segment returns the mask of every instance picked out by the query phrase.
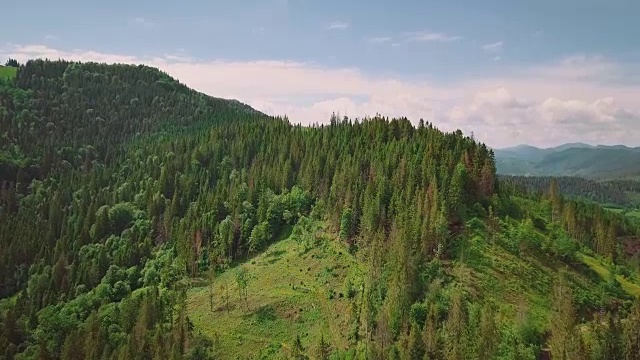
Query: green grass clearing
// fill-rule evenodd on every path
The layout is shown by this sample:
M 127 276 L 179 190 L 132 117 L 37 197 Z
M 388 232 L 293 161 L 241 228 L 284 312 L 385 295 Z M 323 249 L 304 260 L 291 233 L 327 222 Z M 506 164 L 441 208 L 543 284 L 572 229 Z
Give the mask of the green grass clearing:
M 631 210 L 625 213 L 626 216 L 635 218 L 640 219 L 640 210 Z
M 608 269 L 597 261 L 596 259 L 587 255 L 581 254 L 579 257 L 583 262 L 593 270 L 599 274 L 605 281 L 609 278 L 610 273 Z M 636 297 L 640 296 L 640 285 L 637 284 L 628 280 L 621 275 L 617 275 L 616 278 L 624 290 L 629 294 Z
M 1 66 L 0 64 L 0 79 L 11 79 L 15 77 L 17 72 L 17 68 L 13 67 Z
M 623 213 L 625 210 L 626 209 L 618 208 L 605 208 L 606 210 L 616 213 Z
M 187 298 L 188 314 L 196 329 L 202 332 L 208 338 L 217 340 L 222 358 L 271 358 L 289 355 L 295 336 L 299 334 L 303 345 L 311 354 L 323 335 L 336 351 L 347 347 L 351 308 L 351 301 L 347 298 L 346 285 L 348 279 L 352 279 L 359 289 L 358 279 L 363 279 L 361 267 L 343 245 L 336 240 L 323 240 L 321 244 L 302 255 L 296 242 L 292 236 L 272 245 L 264 252 L 241 266 L 248 270 L 249 277 L 246 302 L 241 299 L 236 282 L 237 267 L 218 275 L 213 284 L 213 310 L 209 299 L 210 287 L 206 285 L 190 289 Z M 225 305 L 225 286 L 229 287 L 229 310 Z

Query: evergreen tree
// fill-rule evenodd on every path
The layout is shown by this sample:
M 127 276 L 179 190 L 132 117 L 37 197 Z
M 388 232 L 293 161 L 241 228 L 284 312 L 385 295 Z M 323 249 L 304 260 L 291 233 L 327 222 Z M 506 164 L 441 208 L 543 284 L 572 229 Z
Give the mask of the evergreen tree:
M 623 352 L 625 360 L 640 360 L 640 298 L 636 298 L 633 304 L 629 315 L 624 324 L 623 333 Z
M 552 206 L 552 210 L 551 214 L 552 218 L 552 221 L 558 221 L 562 212 L 562 196 L 559 188 L 558 183 L 556 178 L 552 178 L 550 184 L 549 195 L 551 202 Z
M 484 305 L 481 312 L 480 326 L 478 331 L 479 339 L 478 355 L 480 359 L 492 359 L 497 348 L 499 337 L 499 330 L 495 318 L 494 305 L 489 301 L 485 301 Z
M 552 306 L 552 311 L 550 317 L 550 326 L 551 334 L 549 340 L 549 345 L 553 359 L 568 360 L 575 359 L 579 352 L 580 342 L 580 335 L 576 328 L 576 316 L 572 301 L 572 291 L 569 284 L 566 279 L 564 274 L 560 274 L 553 286 L 551 302 Z
M 437 310 L 435 304 L 430 304 L 428 314 L 426 319 L 422 337 L 424 345 L 425 352 L 424 359 L 426 360 L 431 359 L 435 360 L 442 359 L 442 354 L 438 330 L 439 329 L 437 315 Z
M 317 350 L 316 359 L 321 360 L 329 360 L 329 358 L 331 354 L 330 345 L 325 341 L 324 334 L 321 334 L 320 342 L 319 342 Z
M 462 290 L 456 289 L 452 295 L 450 308 L 446 323 L 444 328 L 446 332 L 446 359 L 451 360 L 461 360 L 466 359 L 467 355 L 467 349 L 466 349 L 468 337 L 466 331 L 467 317 Z

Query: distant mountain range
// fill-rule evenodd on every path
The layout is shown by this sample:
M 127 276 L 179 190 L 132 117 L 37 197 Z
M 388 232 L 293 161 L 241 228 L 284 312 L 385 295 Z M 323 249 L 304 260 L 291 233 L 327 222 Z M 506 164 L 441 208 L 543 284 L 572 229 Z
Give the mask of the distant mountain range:
M 599 180 L 604 180 L 624 178 L 640 178 L 640 147 L 629 147 L 622 145 L 592 145 L 581 143 L 570 143 L 550 148 L 540 148 L 528 145 L 520 145 L 513 147 L 501 149 L 494 149 L 498 173 L 508 175 L 555 176 L 575 176 Z

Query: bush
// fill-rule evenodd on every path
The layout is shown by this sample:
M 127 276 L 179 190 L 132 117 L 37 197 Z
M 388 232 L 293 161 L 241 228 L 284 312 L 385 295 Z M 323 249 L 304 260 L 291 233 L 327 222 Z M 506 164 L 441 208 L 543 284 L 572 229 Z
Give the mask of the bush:
M 357 292 L 357 290 L 354 285 L 350 278 L 346 281 L 345 291 L 347 298 L 352 299 L 356 296 Z
M 328 298 L 329 300 L 333 300 L 335 297 L 335 291 L 332 289 L 331 288 L 328 292 Z

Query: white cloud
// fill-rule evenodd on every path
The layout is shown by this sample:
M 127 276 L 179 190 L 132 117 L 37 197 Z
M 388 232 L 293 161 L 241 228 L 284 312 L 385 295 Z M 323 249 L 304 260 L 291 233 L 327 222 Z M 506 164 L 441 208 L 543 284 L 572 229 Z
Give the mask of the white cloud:
M 132 24 L 143 27 L 149 29 L 153 27 L 154 27 L 155 24 L 147 19 L 143 17 L 137 17 L 130 20 L 131 25 Z
M 485 52 L 490 53 L 498 53 L 502 52 L 504 44 L 504 42 L 502 41 L 498 41 L 493 43 L 483 45 L 482 47 Z
M 348 28 L 349 26 L 349 24 L 345 22 L 338 21 L 330 23 L 327 27 L 327 30 L 343 30 Z
M 391 37 L 383 36 L 380 37 L 372 37 L 366 38 L 366 41 L 373 44 L 379 44 L 386 43 L 392 40 L 393 39 Z
M 52 34 L 49 34 L 45 35 L 44 39 L 47 40 L 57 40 L 60 38 L 57 36 Z
M 449 120 L 459 125 L 472 127 L 479 138 L 490 143 L 493 141 L 513 144 L 520 143 L 530 143 L 546 146 L 567 142 L 581 141 L 591 143 L 615 143 L 638 144 L 636 139 L 640 134 L 640 109 L 623 106 L 611 97 L 598 98 L 592 101 L 575 99 L 562 99 L 555 97 L 550 97 L 533 100 L 514 97 L 506 88 L 502 87 L 477 93 L 472 102 L 466 106 L 457 106 L 447 113 Z M 515 137 L 507 143 L 507 137 Z
M 570 79 L 598 79 L 619 77 L 623 69 L 617 64 L 600 56 L 590 56 L 583 54 L 578 54 L 563 58 L 557 63 L 552 65 L 538 66 L 533 69 L 542 76 L 559 77 Z
M 416 123 L 421 118 L 430 121 L 443 130 L 452 131 L 458 128 L 495 147 L 526 143 L 541 146 L 552 146 L 563 142 L 580 141 L 595 143 L 625 143 L 631 145 L 640 145 L 640 105 L 637 101 L 640 84 L 619 85 L 606 81 L 610 75 L 623 72 L 624 66 L 599 57 L 575 56 L 552 63 L 533 67 L 509 67 L 505 65 L 501 76 L 489 76 L 444 84 L 402 80 L 391 77 L 377 77 L 352 68 L 329 68 L 313 64 L 287 61 L 208 61 L 193 59 L 183 52 L 148 58 L 81 50 L 65 51 L 41 45 L 0 47 L 0 58 L 12 57 L 22 62 L 28 59 L 40 57 L 113 63 L 143 63 L 160 68 L 193 88 L 214 96 L 237 99 L 267 113 L 275 115 L 288 115 L 292 122 L 307 124 L 327 122 L 332 111 L 352 117 L 372 116 L 378 113 L 387 116 L 406 116 Z
M 451 42 L 460 40 L 462 38 L 459 36 L 453 36 L 442 33 L 437 32 L 425 31 L 418 31 L 416 32 L 408 32 L 404 34 L 408 41 L 427 42 Z

